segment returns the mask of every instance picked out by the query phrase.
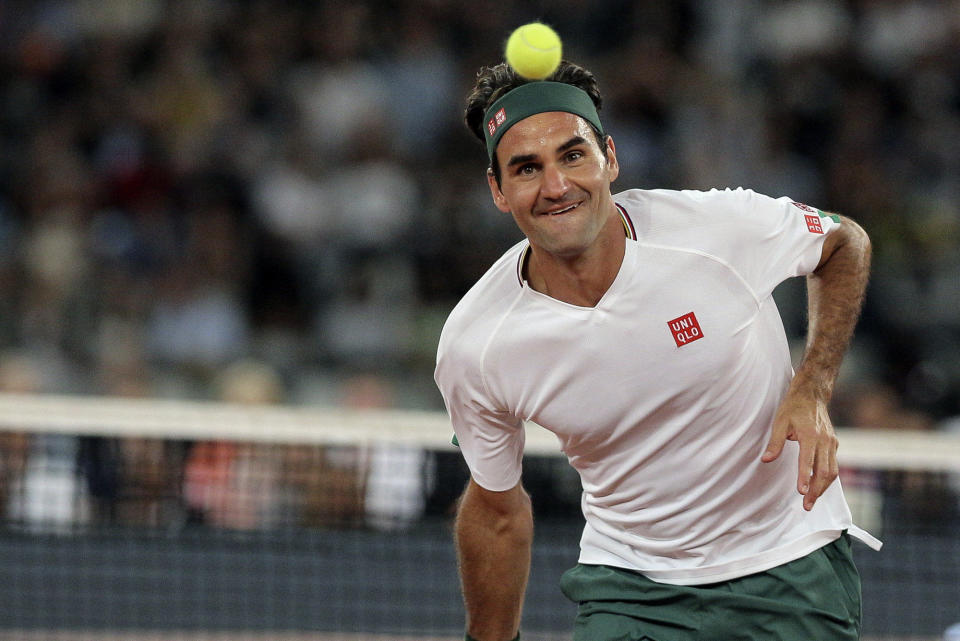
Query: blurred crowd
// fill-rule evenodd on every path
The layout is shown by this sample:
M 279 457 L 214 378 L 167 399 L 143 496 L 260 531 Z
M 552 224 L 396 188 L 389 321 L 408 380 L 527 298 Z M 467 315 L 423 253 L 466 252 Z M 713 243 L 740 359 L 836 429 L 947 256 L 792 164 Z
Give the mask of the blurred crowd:
M 175 534 L 196 525 L 231 532 L 270 531 L 324 527 L 392 530 L 408 526 L 427 513 L 444 514 L 453 498 L 435 492 L 437 461 L 420 448 L 378 441 L 361 445 L 331 443 L 317 444 L 203 439 L 172 435 L 164 437 L 84 435 L 0 431 L 0 525 L 33 532 L 68 534 L 93 528 L 138 526 Z M 257 361 L 232 363 L 217 376 L 218 399 L 260 411 L 282 402 L 283 383 L 273 370 Z M 355 392 L 343 402 L 348 407 L 366 407 L 367 400 L 385 393 L 377 378 L 354 381 Z M 462 463 L 455 464 L 447 478 L 458 477 L 453 484 L 462 487 L 466 473 Z
M 501 47 L 512 27 L 537 18 L 552 24 L 564 38 L 565 57 L 594 70 L 606 97 L 601 116 L 616 142 L 622 171 L 616 187 L 713 188 L 744 186 L 774 196 L 784 195 L 859 220 L 874 239 L 875 265 L 866 308 L 835 399 L 838 425 L 944 430 L 960 412 L 960 8 L 958 0 L 734 0 L 497 2 L 492 0 L 369 0 L 300 2 L 277 0 L 10 0 L 0 3 L 0 390 L 225 400 L 221 377 L 230 366 L 253 363 L 272 377 L 276 403 L 441 408 L 432 380 L 436 342 L 446 314 L 485 268 L 519 237 L 511 219 L 493 209 L 483 175 L 486 155 L 460 122 L 462 103 L 479 66 L 501 61 Z M 803 283 L 793 281 L 776 293 L 790 337 L 800 348 L 804 329 Z M 74 444 L 73 458 L 107 456 L 89 444 Z M 214 462 L 225 454 L 213 446 L 192 456 Z

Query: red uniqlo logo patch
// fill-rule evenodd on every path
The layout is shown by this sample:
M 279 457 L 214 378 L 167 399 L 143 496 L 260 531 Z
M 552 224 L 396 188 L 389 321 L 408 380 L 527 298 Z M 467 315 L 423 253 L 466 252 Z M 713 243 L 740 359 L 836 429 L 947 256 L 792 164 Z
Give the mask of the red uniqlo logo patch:
M 823 228 L 821 222 L 820 217 L 815 215 L 805 215 L 805 219 L 808 230 L 813 233 L 819 234 L 823 234 Z
M 667 322 L 674 339 L 679 348 L 703 337 L 703 332 L 693 312 L 687 314 Z
M 499 126 L 503 124 L 506 120 L 505 108 L 500 108 L 495 114 L 487 123 L 489 133 L 492 137 Z

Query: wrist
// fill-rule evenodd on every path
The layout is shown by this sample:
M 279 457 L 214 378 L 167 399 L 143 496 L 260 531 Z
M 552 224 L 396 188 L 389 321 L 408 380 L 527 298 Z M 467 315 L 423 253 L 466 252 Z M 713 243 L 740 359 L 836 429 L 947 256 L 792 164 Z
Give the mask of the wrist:
M 804 362 L 797 369 L 790 386 L 795 390 L 824 403 L 829 403 L 832 397 L 835 379 L 835 375 Z
M 471 636 L 467 633 L 466 635 L 465 633 L 465 641 L 478 641 L 478 640 Z M 510 641 L 518 641 L 520 640 L 520 636 L 519 631 L 518 634 Z

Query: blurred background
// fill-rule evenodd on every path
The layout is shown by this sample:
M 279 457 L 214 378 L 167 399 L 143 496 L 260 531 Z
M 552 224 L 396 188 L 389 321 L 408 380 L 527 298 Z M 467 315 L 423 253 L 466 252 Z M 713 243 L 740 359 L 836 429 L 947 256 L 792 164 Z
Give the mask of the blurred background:
M 566 57 L 595 70 L 606 96 L 602 116 L 617 145 L 624 171 L 615 187 L 718 188 L 743 186 L 847 215 L 863 223 L 875 242 L 874 276 L 836 409 L 838 423 L 929 427 L 960 412 L 960 143 L 960 2 L 914 0 L 869 0 L 609 2 L 373 1 L 342 2 L 102 0 L 5 0 L 0 5 L 0 355 L 4 387 L 25 386 L 43 391 L 201 398 L 217 396 L 216 376 L 231 362 L 255 360 L 278 374 L 283 401 L 307 405 L 360 401 L 439 409 L 431 374 L 439 330 L 450 308 L 491 262 L 519 237 L 510 218 L 493 209 L 483 176 L 486 155 L 460 122 L 463 100 L 480 65 L 500 62 L 502 43 L 513 26 L 540 17 L 564 36 Z M 802 282 L 777 292 L 792 338 L 803 335 Z
M 486 268 L 520 237 L 511 219 L 494 209 L 484 178 L 486 152 L 461 123 L 462 104 L 480 66 L 501 62 L 503 42 L 514 27 L 537 18 L 554 26 L 564 39 L 565 57 L 595 71 L 606 99 L 600 115 L 616 142 L 622 170 L 615 188 L 749 188 L 850 216 L 866 227 L 874 242 L 874 268 L 866 306 L 834 397 L 834 422 L 846 426 L 960 433 L 960 0 L 732 0 L 503 2 L 494 0 L 294 1 L 268 0 L 0 0 L 0 391 L 187 400 L 308 407 L 443 410 L 432 377 L 437 339 L 447 313 Z M 238 532 L 298 525 L 386 529 L 413 526 L 423 514 L 446 517 L 467 476 L 456 452 L 280 446 L 267 449 L 214 439 L 145 440 L 0 433 L 0 512 L 7 523 L 50 532 L 93 525 L 177 529 L 192 525 Z M 939 567 L 954 558 L 940 586 L 957 585 L 958 476 L 845 470 L 845 485 L 863 524 L 883 534 L 906 522 L 940 537 Z M 541 514 L 565 519 L 559 566 L 567 562 L 579 529 L 577 481 L 560 459 L 531 457 L 524 469 Z M 897 605 L 899 583 L 888 580 L 873 629 L 915 631 L 924 619 L 932 630 L 960 616 L 918 593 L 915 600 L 940 612 L 884 619 L 881 612 Z M 797 355 L 803 349 L 805 284 L 795 279 L 775 293 Z M 434 579 L 451 599 L 443 628 L 459 626 L 454 571 L 446 566 Z M 440 525 L 419 548 L 449 556 L 450 543 Z M 50 624 L 38 612 L 36 619 L 0 621 L 0 627 Z M 20 558 L 19 538 L 4 558 Z M 88 624 L 64 614 L 66 628 Z

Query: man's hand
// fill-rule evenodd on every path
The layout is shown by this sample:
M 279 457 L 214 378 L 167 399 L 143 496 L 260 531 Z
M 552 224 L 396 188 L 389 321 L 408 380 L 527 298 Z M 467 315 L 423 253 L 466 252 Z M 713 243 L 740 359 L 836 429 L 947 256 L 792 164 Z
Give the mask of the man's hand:
M 797 487 L 799 493 L 804 496 L 803 505 L 806 510 L 811 510 L 816 501 L 838 476 L 839 470 L 837 458 L 838 441 L 824 401 L 818 400 L 813 393 L 804 390 L 795 378 L 775 416 L 770 439 L 761 460 L 769 463 L 780 456 L 786 440 L 799 442 L 799 453 Z

